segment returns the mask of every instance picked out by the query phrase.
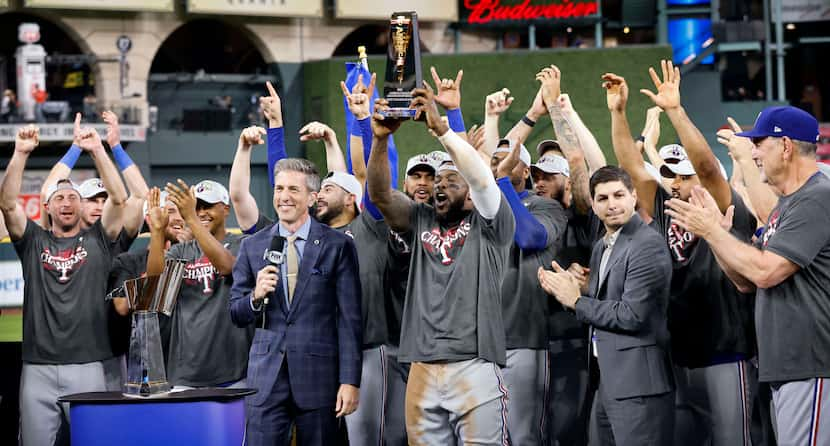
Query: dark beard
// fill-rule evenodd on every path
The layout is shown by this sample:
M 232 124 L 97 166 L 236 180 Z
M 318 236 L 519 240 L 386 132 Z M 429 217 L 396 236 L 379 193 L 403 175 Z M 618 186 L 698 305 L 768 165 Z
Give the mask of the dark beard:
M 456 225 L 472 211 L 464 209 L 465 200 L 460 200 L 457 202 L 451 202 L 447 214 L 436 213 L 436 219 L 440 225 L 446 228 Z
M 321 223 L 325 225 L 330 225 L 330 222 L 340 215 L 344 212 L 344 207 L 342 203 L 337 204 L 329 203 L 326 210 L 323 214 L 320 214 L 315 212 L 317 220 Z

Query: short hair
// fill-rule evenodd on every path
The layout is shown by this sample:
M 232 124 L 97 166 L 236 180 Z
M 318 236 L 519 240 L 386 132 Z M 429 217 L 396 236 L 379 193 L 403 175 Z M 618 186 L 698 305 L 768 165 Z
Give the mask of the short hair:
M 306 184 L 309 190 L 313 192 L 319 192 L 321 185 L 321 181 L 318 169 L 311 161 L 299 158 L 284 158 L 277 163 L 274 169 L 274 180 L 280 172 L 287 171 L 298 172 L 304 174 L 306 177 Z
M 594 197 L 596 186 L 600 184 L 617 181 L 622 182 L 629 192 L 633 192 L 634 190 L 633 182 L 631 176 L 626 171 L 619 167 L 615 166 L 606 166 L 599 169 L 591 176 L 589 184 L 590 193 L 592 198 Z
M 800 155 L 808 157 L 816 157 L 817 145 L 818 144 L 809 142 L 797 140 L 792 140 L 794 144 L 798 149 Z

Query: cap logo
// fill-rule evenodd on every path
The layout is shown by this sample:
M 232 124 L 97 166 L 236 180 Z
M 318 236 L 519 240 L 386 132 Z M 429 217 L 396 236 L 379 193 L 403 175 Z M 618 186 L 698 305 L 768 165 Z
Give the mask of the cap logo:
M 199 193 L 204 192 L 209 189 L 206 184 L 201 184 L 197 187 L 196 192 Z
M 775 125 L 773 131 L 777 133 L 783 132 L 782 131 L 782 129 L 780 127 L 776 126 Z

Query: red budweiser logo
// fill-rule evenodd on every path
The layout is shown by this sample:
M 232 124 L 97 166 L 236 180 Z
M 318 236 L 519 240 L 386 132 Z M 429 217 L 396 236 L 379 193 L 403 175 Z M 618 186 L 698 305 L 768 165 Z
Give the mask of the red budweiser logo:
M 598 14 L 598 1 L 575 2 L 570 0 L 564 0 L 554 3 L 530 5 L 531 0 L 525 0 L 521 3 L 510 5 L 502 5 L 500 0 L 464 0 L 464 6 L 469 12 L 467 19 L 468 24 L 485 24 L 495 21 L 520 21 L 542 19 L 556 19 L 579 18 Z

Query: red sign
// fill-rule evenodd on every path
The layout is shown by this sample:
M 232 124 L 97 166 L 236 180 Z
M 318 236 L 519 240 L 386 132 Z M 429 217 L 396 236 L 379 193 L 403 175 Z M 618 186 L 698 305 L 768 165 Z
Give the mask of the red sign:
M 464 0 L 462 10 L 460 11 L 461 21 L 473 25 L 494 24 L 491 22 L 516 22 L 583 18 L 597 15 L 599 10 L 598 1 L 564 0 L 550 0 L 546 3 L 538 4 L 538 0 L 531 5 L 531 0 L 525 0 L 519 3 L 503 5 L 501 0 Z

